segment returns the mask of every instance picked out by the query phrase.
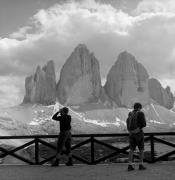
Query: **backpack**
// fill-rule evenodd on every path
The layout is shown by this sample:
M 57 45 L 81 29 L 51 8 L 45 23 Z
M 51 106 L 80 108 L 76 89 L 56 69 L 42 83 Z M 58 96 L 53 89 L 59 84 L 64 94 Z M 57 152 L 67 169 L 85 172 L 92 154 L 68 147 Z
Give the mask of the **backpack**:
M 138 112 L 133 112 L 135 111 L 131 112 L 130 112 L 127 119 L 127 128 L 129 132 L 134 134 L 135 133 L 141 132 L 140 131 L 140 129 L 138 125 L 138 119 L 137 121 Z

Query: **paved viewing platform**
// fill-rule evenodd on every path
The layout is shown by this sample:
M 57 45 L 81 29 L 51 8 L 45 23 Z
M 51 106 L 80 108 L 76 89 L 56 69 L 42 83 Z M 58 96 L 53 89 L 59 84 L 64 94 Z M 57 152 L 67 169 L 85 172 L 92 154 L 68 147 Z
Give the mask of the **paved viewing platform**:
M 150 164 L 146 164 L 147 170 L 143 171 L 139 171 L 136 164 L 136 170 L 131 172 L 127 172 L 127 164 L 113 164 L 91 165 L 75 165 L 71 167 L 62 166 L 58 167 L 52 167 L 45 165 L 46 166 L 30 165 L 2 165 L 0 167 L 0 179 L 3 180 L 175 180 L 175 162 L 162 162 L 160 163 Z

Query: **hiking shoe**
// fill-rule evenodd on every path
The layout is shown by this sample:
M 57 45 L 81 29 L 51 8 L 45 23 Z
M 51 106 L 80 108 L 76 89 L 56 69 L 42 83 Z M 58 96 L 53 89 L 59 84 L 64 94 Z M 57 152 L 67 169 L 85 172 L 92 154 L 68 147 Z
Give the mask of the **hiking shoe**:
M 59 165 L 59 160 L 56 159 L 55 162 L 50 166 L 53 167 L 58 167 Z
M 72 158 L 71 160 L 70 158 L 66 164 L 66 166 L 73 166 Z
M 139 166 L 139 170 L 146 170 L 146 167 L 141 164 Z
M 132 171 L 135 170 L 133 166 L 132 165 L 128 165 L 128 171 Z
M 67 161 L 66 166 L 73 166 L 73 163 L 68 162 Z

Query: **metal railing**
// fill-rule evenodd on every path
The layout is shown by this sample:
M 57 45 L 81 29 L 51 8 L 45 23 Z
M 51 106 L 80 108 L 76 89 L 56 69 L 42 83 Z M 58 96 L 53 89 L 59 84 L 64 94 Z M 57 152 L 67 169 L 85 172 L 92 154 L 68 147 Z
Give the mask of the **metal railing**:
M 123 146 L 125 147 L 120 148 L 105 141 L 108 137 L 111 141 L 111 139 L 128 137 L 128 133 L 118 133 L 114 134 L 79 134 L 73 135 L 73 139 L 78 141 L 72 145 L 72 157 L 76 160 L 89 165 L 93 165 L 104 162 L 104 161 L 114 157 L 120 154 L 128 155 L 129 151 L 129 145 Z M 41 145 L 45 146 L 52 149 L 52 150 L 56 150 L 56 147 L 51 143 L 47 141 L 50 139 L 54 139 L 58 138 L 58 135 L 32 135 L 28 136 L 0 136 L 0 140 L 10 140 L 14 139 L 29 140 L 29 142 L 27 142 L 22 145 L 9 150 L 10 149 L 0 146 L 0 158 L 4 158 L 9 155 L 28 164 L 33 165 L 41 165 L 51 161 L 55 158 L 55 155 L 51 155 L 51 156 L 44 159 L 40 160 L 40 149 Z M 150 152 L 150 156 L 144 158 L 144 162 L 153 163 L 160 161 L 162 161 L 175 154 L 175 144 L 169 141 L 165 140 L 166 137 L 170 138 L 175 138 L 175 132 L 161 132 L 157 133 L 145 133 L 145 137 L 144 139 L 145 143 L 149 143 Z M 34 160 L 28 159 L 16 153 L 17 152 L 30 146 L 34 146 Z M 156 156 L 156 148 L 155 143 L 160 143 L 172 148 L 174 149 L 169 152 L 165 153 L 162 155 Z M 78 155 L 73 151 L 82 147 L 84 144 L 90 148 L 90 155 L 89 160 L 83 157 L 78 154 Z M 97 144 L 102 146 L 108 148 L 114 152 L 107 154 L 97 158 L 95 153 Z M 140 157 L 136 154 L 133 155 L 137 159 Z M 86 138 L 86 140 L 83 139 Z

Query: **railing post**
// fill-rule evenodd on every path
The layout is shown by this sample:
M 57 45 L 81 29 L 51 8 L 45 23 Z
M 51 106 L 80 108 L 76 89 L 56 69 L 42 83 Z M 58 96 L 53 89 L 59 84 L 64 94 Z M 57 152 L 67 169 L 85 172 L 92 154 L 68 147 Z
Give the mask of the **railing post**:
M 93 165 L 95 161 L 95 154 L 94 149 L 95 151 L 94 146 L 94 138 L 95 137 L 91 136 L 91 165 Z
M 39 141 L 37 137 L 35 137 L 35 164 L 38 165 L 39 163 Z
M 151 153 L 151 163 L 154 163 L 155 161 L 155 156 L 154 143 L 154 136 L 155 135 L 151 134 L 150 139 Z

